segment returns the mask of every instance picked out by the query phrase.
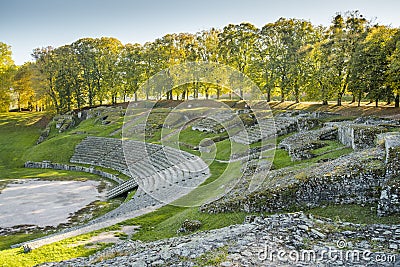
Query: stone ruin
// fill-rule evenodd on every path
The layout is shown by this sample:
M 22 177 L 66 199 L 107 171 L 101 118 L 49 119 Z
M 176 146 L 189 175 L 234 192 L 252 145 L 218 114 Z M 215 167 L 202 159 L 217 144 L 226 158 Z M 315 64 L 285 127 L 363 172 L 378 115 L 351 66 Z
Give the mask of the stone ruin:
M 288 151 L 289 155 L 293 161 L 302 160 L 312 158 L 317 156 L 311 152 L 311 150 L 323 147 L 326 145 L 323 141 L 328 140 L 337 140 L 337 128 L 331 126 L 327 126 L 316 130 L 304 131 L 296 133 L 284 139 L 279 143 L 278 148 L 282 148 Z
M 338 140 L 346 146 L 350 147 L 355 150 L 360 150 L 368 148 L 375 146 L 375 141 L 378 134 L 386 132 L 391 130 L 391 129 L 400 127 L 400 122 L 395 120 L 382 119 L 370 117 L 365 118 L 361 117 L 353 121 L 333 122 L 329 122 L 324 125 L 329 126 L 337 127 L 338 131 Z
M 353 121 L 329 122 L 324 124 L 322 128 L 315 130 L 306 130 L 306 126 L 302 131 L 299 126 L 299 132 L 292 135 L 286 138 L 279 143 L 278 147 L 287 150 L 293 161 L 308 159 L 316 156 L 311 151 L 326 145 L 323 141 L 328 140 L 337 140 L 347 147 L 349 147 L 356 151 L 374 147 L 379 134 L 387 132 L 395 128 L 400 127 L 400 122 L 398 121 L 373 118 L 359 118 Z M 316 122 L 312 125 L 319 125 Z
M 96 118 L 96 122 L 98 122 L 104 125 L 108 125 L 114 120 L 124 115 L 125 113 L 122 107 L 110 107 L 103 106 L 99 107 L 77 111 L 71 111 L 65 114 L 61 114 L 54 116 L 52 120 L 41 133 L 36 143 L 39 144 L 46 140 L 49 136 L 53 125 L 55 125 L 55 129 L 60 133 L 64 132 L 76 126 L 81 122 L 87 119 Z
M 386 154 L 385 161 L 388 167 L 386 172 L 386 176 L 390 178 L 387 183 L 383 186 L 378 204 L 378 215 L 383 216 L 392 215 L 390 214 L 400 213 L 400 132 L 393 133 L 388 133 L 382 134 L 378 136 L 378 143 L 382 143 L 384 145 Z
M 231 120 L 234 115 L 233 113 L 226 111 L 222 112 L 213 114 L 209 117 L 201 119 L 199 122 L 192 126 L 192 130 L 195 130 L 203 132 L 214 133 L 220 133 L 225 131 L 226 129 L 220 125 L 223 123 L 225 123 Z
M 299 132 L 283 140 L 279 146 L 288 150 L 293 160 L 299 160 L 315 156 L 309 151 L 322 146 L 321 142 L 325 140 L 345 140 L 344 145 L 350 146 L 355 145 L 355 152 L 330 161 L 315 164 L 300 170 L 295 166 L 271 171 L 267 170 L 262 174 L 265 178 L 261 185 L 255 190 L 250 190 L 250 185 L 254 175 L 261 175 L 250 171 L 244 172 L 244 182 L 240 183 L 230 192 L 220 199 L 203 205 L 200 210 L 211 213 L 218 212 L 244 211 L 249 212 L 273 212 L 277 211 L 316 207 L 326 203 L 347 204 L 376 204 L 378 208 L 378 215 L 382 216 L 400 212 L 400 188 L 400 132 L 386 132 L 400 125 L 397 121 L 393 121 L 373 119 L 361 121 L 326 123 L 324 127 L 315 130 Z
M 326 112 L 320 112 L 286 111 L 275 116 L 275 119 L 261 118 L 256 125 L 251 126 L 240 132 L 232 138 L 235 142 L 248 145 L 258 142 L 264 139 L 272 138 L 276 136 L 280 136 L 299 131 L 300 132 L 310 130 L 317 127 L 321 124 L 321 119 L 337 115 L 337 114 Z

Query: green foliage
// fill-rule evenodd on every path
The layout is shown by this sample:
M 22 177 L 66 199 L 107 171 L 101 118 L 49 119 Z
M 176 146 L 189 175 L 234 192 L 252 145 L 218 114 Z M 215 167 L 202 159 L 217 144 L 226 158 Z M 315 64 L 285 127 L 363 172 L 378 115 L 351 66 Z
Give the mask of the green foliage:
M 22 72 L 24 68 L 16 74 L 15 85 L 17 94 L 24 98 L 34 95 L 34 101 L 40 105 L 50 102 L 59 114 L 87 106 L 108 103 L 114 104 L 118 101 L 126 101 L 127 97 L 144 98 L 184 99 L 215 96 L 218 100 L 224 93 L 229 93 L 229 98 L 236 97 L 243 98 L 246 85 L 235 88 L 235 83 L 243 81 L 243 77 L 230 76 L 222 71 L 215 73 L 216 83 L 212 84 L 194 81 L 171 88 L 174 82 L 191 72 L 181 68 L 178 74 L 168 70 L 164 78 L 155 84 L 149 84 L 148 79 L 160 71 L 181 63 L 194 62 L 213 62 L 225 64 L 248 76 L 267 94 L 267 102 L 279 95 L 281 101 L 288 99 L 297 101 L 304 100 L 319 100 L 326 104 L 336 96 L 339 106 L 347 93 L 351 93 L 361 101 L 364 97 L 376 99 L 387 98 L 389 103 L 394 96 L 398 107 L 399 103 L 398 72 L 398 30 L 383 26 L 374 26 L 357 11 L 336 14 L 329 27 L 317 26 L 305 20 L 281 18 L 274 22 L 266 24 L 260 29 L 249 23 L 230 24 L 220 29 L 211 29 L 194 34 L 184 33 L 170 33 L 145 44 L 123 44 L 115 38 L 84 38 L 60 47 L 37 48 L 32 52 L 35 59 L 32 75 L 35 86 L 27 86 Z M 7 108 L 10 101 L 9 82 L 14 74 L 10 48 L 2 42 L 1 49 L 1 57 L 5 59 L 0 67 L 0 80 L 4 86 L 0 93 L 0 106 Z M 228 81 L 230 88 L 220 87 L 220 81 Z M 238 95 L 232 95 L 233 87 Z M 139 88 L 141 84 L 144 88 L 143 93 Z
M 12 85 L 12 78 L 14 73 L 15 67 L 14 63 L 11 56 L 11 47 L 6 44 L 0 41 L 0 112 L 8 111 L 9 106 L 11 101 L 10 96 L 10 88 Z

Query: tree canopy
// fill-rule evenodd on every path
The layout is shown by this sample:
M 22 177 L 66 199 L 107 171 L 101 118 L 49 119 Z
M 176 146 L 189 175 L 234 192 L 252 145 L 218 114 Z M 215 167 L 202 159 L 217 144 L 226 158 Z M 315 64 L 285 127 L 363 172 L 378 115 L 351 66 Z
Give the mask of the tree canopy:
M 351 94 L 354 101 L 368 100 L 378 102 L 382 100 L 389 102 L 395 101 L 395 106 L 399 107 L 400 81 L 400 29 L 374 24 L 366 19 L 357 11 L 335 14 L 329 27 L 317 26 L 305 20 L 282 18 L 259 29 L 250 23 L 230 24 L 221 29 L 214 28 L 196 33 L 176 33 L 168 34 L 145 44 L 123 44 L 115 38 L 82 38 L 70 44 L 55 48 L 49 47 L 34 49 L 32 55 L 35 62 L 16 67 L 11 58 L 11 48 L 0 42 L 0 108 L 5 111 L 10 104 L 12 96 L 17 100 L 18 109 L 25 108 L 40 110 L 44 107 L 53 108 L 60 113 L 84 107 L 107 103 L 114 104 L 132 97 L 136 100 L 153 98 L 182 99 L 205 97 L 214 97 L 218 99 L 230 91 L 225 88 L 196 81 L 165 91 L 170 83 L 184 73 L 167 72 L 168 76 L 163 83 L 153 85 L 147 84 L 145 92 L 139 92 L 140 85 L 147 82 L 150 77 L 162 70 L 178 64 L 190 62 L 210 62 L 228 65 L 251 78 L 265 94 L 268 101 L 272 99 L 302 101 L 307 100 L 320 101 L 324 104 L 336 98 L 338 106 L 342 104 L 342 99 L 345 94 Z M 225 77 L 223 72 L 217 79 L 230 79 L 235 77 Z M 239 88 L 241 98 L 246 92 Z

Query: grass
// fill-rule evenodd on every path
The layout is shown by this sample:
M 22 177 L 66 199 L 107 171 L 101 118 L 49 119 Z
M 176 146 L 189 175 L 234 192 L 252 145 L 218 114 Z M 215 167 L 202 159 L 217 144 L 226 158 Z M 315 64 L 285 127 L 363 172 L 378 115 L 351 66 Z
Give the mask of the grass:
M 327 145 L 326 146 L 311 151 L 317 156 L 313 158 L 305 160 L 297 161 L 292 161 L 287 151 L 283 149 L 276 149 L 273 164 L 273 169 L 279 169 L 296 165 L 301 164 L 312 164 L 316 163 L 321 160 L 326 159 L 335 159 L 339 157 L 353 152 L 353 149 L 344 146 L 337 141 L 328 140 L 323 142 Z
M 178 207 L 170 205 L 167 205 L 153 212 L 121 223 L 121 225 L 141 225 L 140 229 L 133 237 L 134 240 L 151 241 L 178 236 L 177 231 L 180 227 L 185 219 L 192 219 L 201 221 L 203 226 L 197 231 L 202 231 L 220 228 L 234 224 L 242 223 L 248 214 L 243 212 L 215 214 L 202 213 L 195 207 L 190 208 Z
M 16 244 L 24 242 L 30 240 L 34 239 L 39 238 L 48 234 L 49 233 L 38 232 L 36 233 L 29 233 L 31 234 L 21 233 L 14 234 L 12 235 L 0 236 L 0 260 L 1 258 L 1 250 L 5 250 L 10 248 L 10 246 Z
M 11 249 L 0 251 L 0 266 L 9 267 L 17 266 L 19 267 L 32 266 L 46 262 L 59 261 L 65 260 L 78 257 L 86 257 L 111 245 L 109 244 L 99 243 L 93 246 L 79 245 L 78 242 L 90 239 L 93 236 L 98 232 L 91 233 L 67 239 L 47 245 L 35 249 L 28 253 L 24 253 L 22 248 Z
M 346 205 L 329 205 L 322 207 L 314 208 L 306 212 L 306 213 L 328 218 L 338 221 L 350 222 L 354 223 L 363 224 L 400 224 L 400 218 L 398 215 L 394 215 L 383 217 L 378 217 L 376 211 L 376 207 L 371 205 L 367 205 L 363 206 L 352 204 Z
M 251 146 L 246 145 L 237 143 L 235 142 L 231 142 L 229 138 L 224 140 L 216 143 L 217 152 L 216 157 L 216 159 L 221 160 L 229 160 L 231 156 L 231 155 L 246 152 Z
M 194 261 L 196 264 L 196 266 L 220 266 L 223 262 L 227 260 L 228 252 L 228 246 L 224 246 L 217 249 L 212 250 L 205 253 L 199 257 L 195 258 Z
M 213 199 L 218 198 L 226 193 L 227 187 L 231 185 L 233 186 L 238 179 L 241 178 L 242 174 L 240 169 L 242 164 L 239 162 L 235 162 L 227 164 L 225 163 L 213 162 L 210 166 L 211 175 L 206 181 L 186 195 L 177 200 L 171 203 L 174 205 L 182 206 L 186 207 L 191 206 L 198 206 Z
M 212 139 L 218 137 L 227 135 L 227 133 L 225 132 L 221 134 L 209 133 L 197 131 L 192 130 L 189 126 L 189 128 L 182 130 L 179 134 L 179 142 L 187 144 L 194 146 L 198 146 L 202 140 L 206 139 L 207 138 Z
M 25 153 L 26 150 L 34 146 L 36 141 L 40 134 L 42 127 L 40 123 L 41 119 L 46 115 L 42 113 L 25 113 L 17 114 L 12 113 L 8 114 L 0 114 L 0 156 L 0 174 L 7 176 L 11 169 L 22 167 L 24 162 L 21 156 Z

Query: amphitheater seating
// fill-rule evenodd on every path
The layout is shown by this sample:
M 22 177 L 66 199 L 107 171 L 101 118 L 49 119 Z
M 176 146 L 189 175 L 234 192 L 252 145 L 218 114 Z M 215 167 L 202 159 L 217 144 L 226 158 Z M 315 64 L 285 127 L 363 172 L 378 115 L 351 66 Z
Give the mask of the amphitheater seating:
M 251 126 L 244 130 L 239 132 L 238 134 L 232 137 L 233 141 L 239 143 L 248 145 L 262 140 L 262 139 L 274 137 L 276 135 L 280 136 L 288 133 L 293 131 L 294 128 L 296 128 L 296 120 L 289 118 L 276 118 L 275 122 L 269 119 L 260 120 L 258 124 Z
M 219 132 L 225 131 L 226 129 L 219 127 L 220 124 L 231 120 L 234 116 L 234 114 L 228 111 L 226 112 L 227 111 L 223 112 L 218 112 L 210 115 L 209 117 L 201 119 L 198 123 L 192 126 L 192 130 L 196 130 L 206 132 L 218 133 Z
M 89 136 L 76 146 L 75 152 L 70 161 L 74 163 L 88 164 L 113 169 L 118 171 L 132 178 L 120 184 L 109 191 L 107 197 L 112 198 L 131 190 L 139 186 L 143 190 L 148 193 L 151 192 L 162 191 L 158 196 L 166 200 L 183 194 L 189 190 L 181 189 L 187 187 L 192 189 L 202 181 L 210 174 L 207 165 L 199 158 L 186 152 L 164 146 L 128 140 L 122 141 L 118 139 L 97 137 L 93 137 Z M 164 190 L 160 190 L 160 188 L 168 188 L 172 186 L 174 193 Z

